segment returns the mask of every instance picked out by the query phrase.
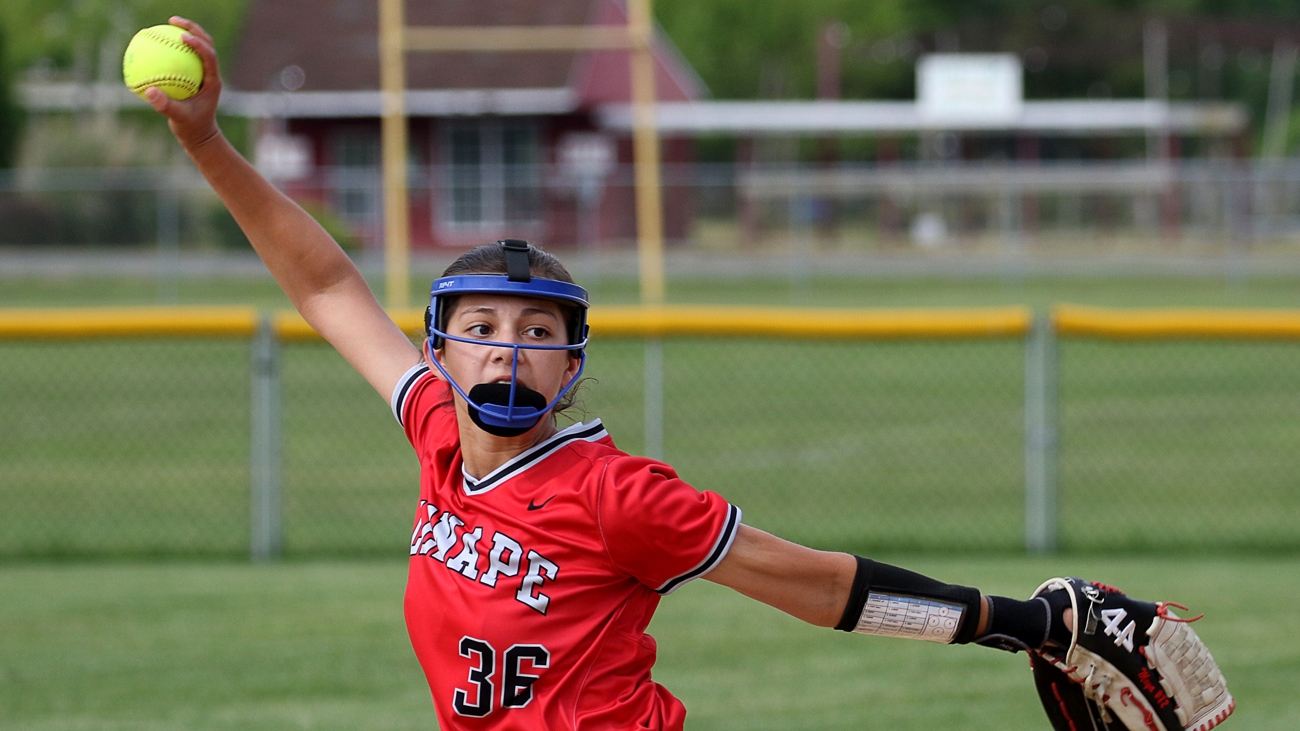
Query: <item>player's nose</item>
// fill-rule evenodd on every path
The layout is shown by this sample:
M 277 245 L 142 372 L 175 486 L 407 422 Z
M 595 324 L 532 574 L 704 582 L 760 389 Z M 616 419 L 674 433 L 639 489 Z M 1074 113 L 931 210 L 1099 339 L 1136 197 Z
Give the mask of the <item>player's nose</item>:
M 513 362 L 519 355 L 519 346 L 506 344 L 505 345 L 491 346 L 492 350 L 491 358 L 493 362 L 509 364 Z

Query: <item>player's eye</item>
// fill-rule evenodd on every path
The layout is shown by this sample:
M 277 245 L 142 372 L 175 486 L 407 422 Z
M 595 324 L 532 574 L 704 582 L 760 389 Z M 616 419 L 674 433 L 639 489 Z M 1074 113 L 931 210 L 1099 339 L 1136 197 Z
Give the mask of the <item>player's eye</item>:
M 551 332 L 547 328 L 540 326 L 532 326 L 524 329 L 524 333 L 529 337 L 540 340 L 547 338 Z
M 467 334 L 477 337 L 486 337 L 491 334 L 491 330 L 488 325 L 480 323 L 472 325 L 466 328 Z

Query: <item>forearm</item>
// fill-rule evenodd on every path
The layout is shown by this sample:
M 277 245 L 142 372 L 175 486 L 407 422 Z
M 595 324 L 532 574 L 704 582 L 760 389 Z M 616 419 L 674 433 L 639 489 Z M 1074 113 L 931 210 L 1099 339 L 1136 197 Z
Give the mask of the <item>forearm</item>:
M 855 602 L 855 579 L 858 574 L 858 558 L 846 553 L 820 551 L 795 544 L 751 527 L 743 525 L 726 559 L 707 578 L 817 626 L 834 627 L 860 602 Z M 977 614 L 973 619 L 977 636 L 986 632 L 989 615 L 989 599 L 980 595 L 972 608 Z
M 266 266 L 298 310 L 308 317 L 313 304 L 312 297 L 339 291 L 366 290 L 364 281 L 356 267 L 327 232 L 302 208 L 264 178 L 233 147 L 223 135 L 217 133 L 200 143 L 184 146 L 187 153 L 229 210 Z
M 709 580 L 727 586 L 743 594 L 817 626 L 834 627 L 840 620 L 852 585 L 856 563 L 850 554 L 820 551 L 795 544 L 746 525 L 741 525 L 737 537 L 724 561 L 705 577 Z

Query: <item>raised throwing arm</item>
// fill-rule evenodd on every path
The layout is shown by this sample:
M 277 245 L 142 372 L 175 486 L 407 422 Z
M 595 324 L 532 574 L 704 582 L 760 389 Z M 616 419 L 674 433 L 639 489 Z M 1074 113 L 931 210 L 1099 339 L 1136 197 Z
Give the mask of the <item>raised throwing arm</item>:
M 146 91 L 146 98 L 156 111 L 166 116 L 173 134 L 235 218 L 251 244 L 299 313 L 386 399 L 403 373 L 421 360 L 418 350 L 393 322 L 376 299 L 357 268 L 327 232 L 299 206 L 261 176 L 231 145 L 217 126 L 216 113 L 222 85 L 212 38 L 197 23 L 181 18 L 171 18 L 171 23 L 186 30 L 183 40 L 197 52 L 203 62 L 204 80 L 198 94 L 184 101 L 173 100 L 156 87 Z

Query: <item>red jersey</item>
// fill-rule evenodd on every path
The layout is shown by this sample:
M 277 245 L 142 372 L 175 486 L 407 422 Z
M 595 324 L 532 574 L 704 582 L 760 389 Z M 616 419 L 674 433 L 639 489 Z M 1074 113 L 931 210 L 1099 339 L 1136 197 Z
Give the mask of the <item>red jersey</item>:
M 740 524 L 740 511 L 714 492 L 701 492 L 679 479 L 670 465 L 620 452 L 599 421 L 567 427 L 478 480 L 465 474 L 451 389 L 424 365 L 407 372 L 393 393 L 392 408 L 422 463 L 420 495 L 411 542 L 405 616 L 412 645 L 426 675 L 442 731 L 493 729 L 610 731 L 628 729 L 682 729 L 686 710 L 678 700 L 650 678 L 657 647 L 645 630 L 661 597 L 717 566 L 729 549 Z

